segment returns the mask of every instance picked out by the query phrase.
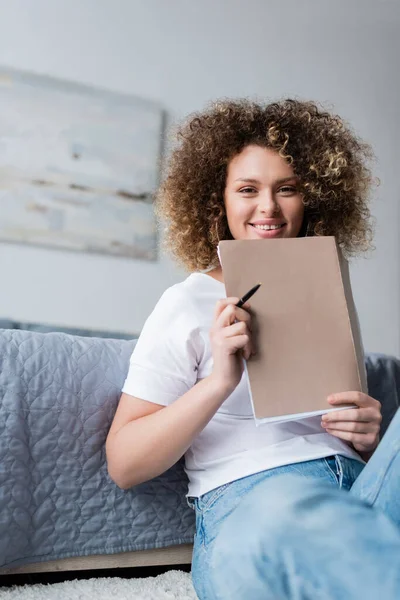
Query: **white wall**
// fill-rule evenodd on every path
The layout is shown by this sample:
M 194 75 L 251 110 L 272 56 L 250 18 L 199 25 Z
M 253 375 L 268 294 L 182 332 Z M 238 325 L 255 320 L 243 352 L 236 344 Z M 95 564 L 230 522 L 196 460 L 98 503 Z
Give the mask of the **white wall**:
M 400 130 L 397 112 L 400 88 L 398 73 L 400 8 L 398 2 L 365 0 L 233 0 L 64 0 L 0 0 L 0 64 L 139 95 L 162 103 L 173 120 L 201 107 L 214 97 L 247 95 L 272 98 L 291 95 L 329 102 L 335 110 L 350 120 L 361 135 L 373 144 L 378 158 L 376 173 L 383 179 L 373 209 L 378 221 L 374 258 L 357 262 L 352 269 L 354 291 L 367 350 L 399 354 L 399 311 L 400 289 L 398 262 L 399 194 L 397 148 Z M 31 321 L 115 330 L 138 331 L 163 290 L 185 276 L 165 258 L 156 264 L 0 244 L 1 283 L 0 316 Z

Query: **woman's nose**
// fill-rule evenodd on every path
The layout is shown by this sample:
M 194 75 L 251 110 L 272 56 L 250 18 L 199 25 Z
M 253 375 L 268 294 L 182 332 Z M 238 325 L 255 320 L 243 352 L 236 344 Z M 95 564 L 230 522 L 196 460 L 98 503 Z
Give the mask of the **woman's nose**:
M 260 212 L 267 214 L 274 214 L 280 212 L 280 207 L 277 201 L 275 196 L 272 191 L 267 191 L 259 196 L 259 208 Z

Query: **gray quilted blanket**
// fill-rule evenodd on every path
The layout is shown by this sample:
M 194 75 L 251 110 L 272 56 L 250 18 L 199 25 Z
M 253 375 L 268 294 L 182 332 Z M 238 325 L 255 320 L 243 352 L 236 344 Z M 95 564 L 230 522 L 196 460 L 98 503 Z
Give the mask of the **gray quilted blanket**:
M 187 484 L 181 463 L 160 477 L 127 491 L 121 490 L 109 479 L 105 461 L 104 443 L 116 408 L 135 341 L 80 337 L 59 333 L 44 334 L 17 330 L 0 330 L 0 566 L 13 566 L 74 556 L 94 555 L 153 548 L 193 542 L 194 516 L 185 499 Z
M 192 542 L 194 532 L 194 515 L 185 502 L 186 479 L 181 462 L 159 478 L 127 491 L 120 490 L 108 477 L 105 460 L 104 444 L 120 395 L 134 341 L 79 337 L 60 333 L 39 333 L 17 330 L 0 330 L 0 566 L 13 566 L 65 557 L 115 553 Z M 383 431 L 399 405 L 400 362 L 396 359 L 379 355 L 368 355 L 366 361 L 370 393 L 382 402 L 384 416 Z

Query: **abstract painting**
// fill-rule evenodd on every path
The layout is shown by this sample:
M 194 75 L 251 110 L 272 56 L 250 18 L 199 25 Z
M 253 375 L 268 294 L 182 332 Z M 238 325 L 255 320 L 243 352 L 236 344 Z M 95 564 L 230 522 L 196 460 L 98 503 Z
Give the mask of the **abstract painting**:
M 0 68 L 0 241 L 148 260 L 155 260 L 157 256 L 156 227 L 153 206 L 153 196 L 159 180 L 159 169 L 164 113 L 157 104 L 141 99 L 47 77 Z

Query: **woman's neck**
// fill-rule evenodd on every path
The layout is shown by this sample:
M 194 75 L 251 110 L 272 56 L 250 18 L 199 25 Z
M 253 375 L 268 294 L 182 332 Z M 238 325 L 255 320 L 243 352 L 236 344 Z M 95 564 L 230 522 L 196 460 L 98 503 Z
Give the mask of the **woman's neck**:
M 221 266 L 211 270 L 211 271 L 206 272 L 208 273 L 206 274 L 213 278 L 222 283 L 224 283 L 223 275 Z

